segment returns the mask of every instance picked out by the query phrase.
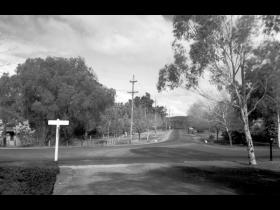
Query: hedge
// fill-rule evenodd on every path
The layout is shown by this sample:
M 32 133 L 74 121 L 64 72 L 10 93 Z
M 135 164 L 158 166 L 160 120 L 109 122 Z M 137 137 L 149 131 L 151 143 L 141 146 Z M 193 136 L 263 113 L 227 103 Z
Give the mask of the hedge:
M 47 163 L 43 162 L 37 163 L 22 163 L 16 162 L 18 163 L 12 162 L 14 163 L 0 163 L 0 195 L 48 195 L 52 194 L 55 182 L 56 182 L 56 176 L 59 172 L 59 167 L 54 163 Z

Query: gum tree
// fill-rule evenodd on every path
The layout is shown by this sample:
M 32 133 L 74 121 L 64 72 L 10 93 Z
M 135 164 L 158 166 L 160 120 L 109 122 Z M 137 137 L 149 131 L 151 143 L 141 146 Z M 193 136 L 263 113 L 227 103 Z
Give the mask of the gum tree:
M 252 83 L 245 78 L 245 72 L 249 70 L 246 64 L 252 53 L 252 36 L 253 38 L 257 24 L 256 16 L 235 16 L 213 15 L 179 15 L 174 17 L 173 22 L 175 40 L 172 45 L 174 52 L 174 62 L 167 65 L 159 71 L 159 78 L 157 86 L 158 90 L 160 91 L 167 87 L 172 89 L 183 85 L 186 89 L 197 88 L 199 79 L 205 71 L 211 72 L 211 82 L 215 84 L 219 90 L 224 89 L 228 90 L 232 96 L 232 105 L 236 107 L 240 110 L 242 120 L 248 148 L 249 164 L 256 165 L 256 161 L 253 143 L 249 127 L 249 121 L 248 117 L 262 99 L 262 96 L 249 111 L 247 104 L 251 94 L 261 83 Z
M 262 116 L 268 121 L 275 116 L 276 120 L 276 127 L 278 139 L 278 147 L 280 147 L 280 83 L 279 85 L 280 77 L 280 58 L 279 54 L 280 48 L 280 42 L 275 40 L 267 40 L 261 44 L 258 48 L 254 50 L 254 56 L 251 60 L 252 65 L 256 65 L 255 71 L 248 73 L 247 77 L 254 81 L 263 81 L 267 79 L 269 82 L 267 88 L 265 100 L 261 104 L 259 112 L 262 112 Z M 253 102 L 262 96 L 264 90 L 260 89 L 253 93 L 252 102 Z

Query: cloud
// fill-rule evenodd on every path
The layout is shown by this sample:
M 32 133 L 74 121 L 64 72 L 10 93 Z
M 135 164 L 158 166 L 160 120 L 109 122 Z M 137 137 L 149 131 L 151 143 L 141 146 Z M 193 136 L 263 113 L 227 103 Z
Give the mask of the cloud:
M 173 40 L 171 16 L 139 15 L 93 16 L 83 15 L 81 16 L 61 15 L 50 16 L 46 15 L 38 16 L 28 15 L 24 16 L 14 15 L 5 15 L 0 17 L 0 38 L 4 39 L 0 45 L 0 51 L 11 49 L 8 53 L 0 53 L 0 65 L 5 61 L 9 61 L 10 65 L 1 69 L 4 71 L 14 72 L 16 66 L 27 58 L 32 57 L 60 56 L 67 57 L 80 56 L 84 57 L 87 65 L 93 67 L 101 83 L 108 87 L 116 88 L 117 92 L 117 101 L 122 102 L 127 101 L 131 96 L 126 92 L 131 90 L 131 83 L 128 83 L 134 73 L 138 81 L 135 85 L 136 90 L 142 95 L 149 91 L 153 97 L 156 96 L 160 105 L 165 105 L 172 108 L 177 115 L 185 114 L 188 108 L 197 97 L 192 93 L 180 89 L 168 92 L 158 93 L 156 89 L 156 85 L 158 77 L 158 72 L 165 64 L 173 61 L 173 53 L 171 48 L 171 44 Z

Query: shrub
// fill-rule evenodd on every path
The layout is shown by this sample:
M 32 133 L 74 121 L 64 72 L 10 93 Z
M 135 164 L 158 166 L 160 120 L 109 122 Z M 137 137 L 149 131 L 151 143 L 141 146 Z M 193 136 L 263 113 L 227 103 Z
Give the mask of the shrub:
M 231 131 L 232 143 L 235 144 L 241 144 L 246 145 L 246 141 L 245 134 L 244 132 L 235 131 Z M 229 137 L 226 131 L 224 131 L 222 132 L 223 140 L 228 142 L 229 144 Z
M 55 182 L 56 182 L 56 176 L 59 172 L 59 168 L 56 164 L 52 164 L 42 165 L 42 163 L 33 165 L 19 164 L 13 164 L 7 163 L 9 164 L 0 164 L 0 195 L 21 195 L 25 194 L 34 195 L 48 195 L 52 194 Z
M 213 141 L 215 138 L 212 134 L 208 137 L 209 142 L 210 141 Z

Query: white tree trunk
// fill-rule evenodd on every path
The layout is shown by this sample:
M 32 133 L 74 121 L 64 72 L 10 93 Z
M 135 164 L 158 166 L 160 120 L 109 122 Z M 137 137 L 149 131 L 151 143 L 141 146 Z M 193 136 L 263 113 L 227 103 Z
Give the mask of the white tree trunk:
M 232 146 L 232 139 L 231 134 L 227 126 L 226 125 L 226 130 L 229 137 L 230 146 Z
M 243 107 L 241 110 L 242 118 L 244 125 L 244 130 L 246 137 L 247 144 L 248 148 L 247 147 L 248 152 L 249 164 L 252 165 L 257 165 L 256 159 L 255 156 L 253 143 L 249 127 L 249 123 L 248 116 L 247 107 Z

